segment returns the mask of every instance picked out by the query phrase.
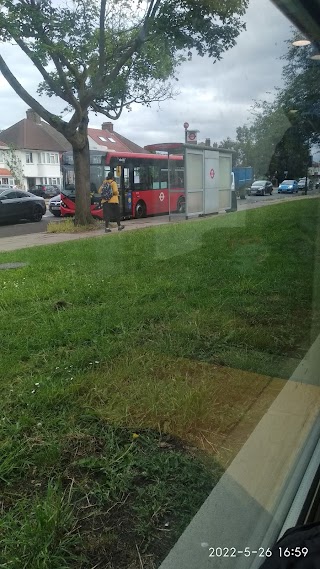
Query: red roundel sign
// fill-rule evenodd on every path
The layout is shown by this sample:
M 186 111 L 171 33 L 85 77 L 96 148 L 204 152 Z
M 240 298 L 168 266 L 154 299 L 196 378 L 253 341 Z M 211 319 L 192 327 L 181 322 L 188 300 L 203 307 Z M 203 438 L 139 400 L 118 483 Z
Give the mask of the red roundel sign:
M 189 133 L 188 137 L 190 141 L 191 139 L 192 141 L 196 139 L 196 134 L 194 133 Z
M 213 168 L 210 170 L 210 177 L 213 179 L 215 175 L 215 172 Z

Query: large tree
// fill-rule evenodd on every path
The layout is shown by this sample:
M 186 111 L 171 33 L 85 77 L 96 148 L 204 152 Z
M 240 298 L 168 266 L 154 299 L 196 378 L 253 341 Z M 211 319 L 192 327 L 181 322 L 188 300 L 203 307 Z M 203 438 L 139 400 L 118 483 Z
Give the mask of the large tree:
M 299 126 L 301 133 L 305 140 L 309 139 L 312 143 L 316 144 L 320 142 L 320 100 L 319 95 L 320 73 L 320 66 L 319 61 L 311 60 L 312 50 L 312 46 L 307 46 L 298 48 L 292 45 L 292 41 L 298 37 L 294 34 L 292 38 L 287 42 L 288 46 L 287 52 L 283 57 L 285 64 L 282 75 L 284 80 L 284 88 L 279 92 L 278 101 L 287 114 L 294 126 Z
M 74 155 L 76 194 L 76 224 L 91 223 L 89 188 L 89 152 L 87 132 L 89 111 L 100 113 L 114 120 L 120 117 L 123 109 L 134 103 L 148 104 L 173 96 L 170 81 L 176 78 L 177 68 L 187 53 L 197 53 L 202 56 L 207 55 L 215 61 L 220 59 L 224 51 L 234 46 L 237 36 L 244 27 L 241 20 L 249 0 L 131 0 L 0 0 L 0 32 L 4 41 L 15 43 L 29 58 L 44 78 L 37 92 L 59 97 L 73 113 L 68 122 L 48 110 L 26 90 L 8 67 L 4 59 L 0 55 L 0 70 L 16 93 L 47 122 L 65 136 L 72 146 Z

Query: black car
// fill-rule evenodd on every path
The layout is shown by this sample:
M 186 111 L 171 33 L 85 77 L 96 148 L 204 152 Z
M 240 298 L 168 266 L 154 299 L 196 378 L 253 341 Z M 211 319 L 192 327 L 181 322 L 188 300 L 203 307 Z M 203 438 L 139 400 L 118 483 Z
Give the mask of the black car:
M 46 206 L 45 201 L 43 198 L 35 196 L 28 192 L 14 189 L 0 190 L 0 222 L 13 220 L 28 219 L 32 221 L 41 221 L 42 218 L 46 211 Z
M 267 194 L 271 195 L 273 191 L 273 186 L 271 182 L 267 180 L 260 180 L 253 182 L 253 183 L 251 187 L 248 191 L 248 195 L 260 195 L 265 196 L 263 195 Z
M 60 188 L 59 190 L 58 186 L 52 185 L 48 185 L 40 184 L 42 185 L 37 185 L 31 188 L 30 191 L 33 195 L 39 196 L 45 198 L 50 198 L 55 196 L 59 194 L 60 192 Z

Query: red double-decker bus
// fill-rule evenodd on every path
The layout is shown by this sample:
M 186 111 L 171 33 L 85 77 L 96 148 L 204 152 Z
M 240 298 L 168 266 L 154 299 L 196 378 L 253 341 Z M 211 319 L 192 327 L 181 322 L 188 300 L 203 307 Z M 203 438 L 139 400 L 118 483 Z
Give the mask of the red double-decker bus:
M 182 156 L 174 155 L 170 156 L 161 154 L 141 153 L 90 151 L 91 212 L 93 217 L 102 219 L 102 211 L 99 195 L 97 191 L 108 172 L 112 171 L 119 188 L 121 213 L 123 218 L 140 218 L 150 215 L 165 214 L 174 211 L 183 212 L 185 208 L 184 175 L 184 165 Z M 76 194 L 73 156 L 72 151 L 63 153 L 62 158 L 62 166 L 64 183 L 61 195 L 61 216 L 72 216 L 75 212 L 75 202 Z M 169 187 L 170 189 L 170 205 L 169 202 Z

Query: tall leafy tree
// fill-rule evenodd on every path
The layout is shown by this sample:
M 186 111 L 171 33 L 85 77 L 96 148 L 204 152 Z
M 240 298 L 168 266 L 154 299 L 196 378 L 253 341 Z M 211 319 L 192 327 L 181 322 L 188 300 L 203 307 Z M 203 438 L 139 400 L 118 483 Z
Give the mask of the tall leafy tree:
M 215 61 L 221 58 L 224 51 L 234 46 L 238 35 L 244 27 L 241 19 L 248 4 L 247 0 L 155 0 L 16 0 L 0 0 L 0 31 L 3 41 L 15 43 L 29 58 L 44 78 L 37 92 L 59 97 L 73 113 L 69 122 L 50 112 L 26 90 L 8 67 L 4 59 L 0 55 L 0 71 L 18 95 L 46 121 L 64 135 L 73 148 L 77 194 L 76 201 L 76 223 L 85 224 L 91 222 L 89 187 L 89 152 L 87 132 L 89 111 L 103 114 L 113 120 L 119 118 L 124 108 L 129 107 L 133 103 L 149 104 L 172 96 L 173 90 L 170 82 L 176 78 L 177 68 L 187 53 L 195 52 L 202 56 L 207 55 Z
M 319 62 L 311 59 L 312 51 L 312 46 L 307 46 L 298 48 L 292 45 L 292 41 L 297 38 L 294 36 L 287 42 L 288 48 L 286 53 L 282 58 L 286 62 L 283 70 L 284 88 L 280 91 L 278 99 L 280 104 L 286 111 L 291 121 L 295 126 L 299 126 L 301 135 L 306 139 L 315 144 L 320 143 L 320 102 L 319 95 L 320 73 L 320 67 Z
M 225 149 L 232 150 L 233 154 L 232 155 L 232 166 L 234 167 L 239 165 L 240 163 L 240 146 L 238 141 L 233 140 L 229 137 L 227 137 L 227 138 L 221 141 L 219 145 L 216 146 Z
M 288 176 L 294 178 L 305 174 L 308 160 L 308 138 L 297 112 L 291 115 L 283 105 L 280 99 L 280 92 L 273 102 L 257 101 L 252 109 L 252 117 L 249 123 L 236 129 L 236 139 L 233 144 L 237 152 L 237 165 L 254 167 L 255 177 L 273 177 L 277 171 L 277 178 L 283 178 L 288 171 Z

